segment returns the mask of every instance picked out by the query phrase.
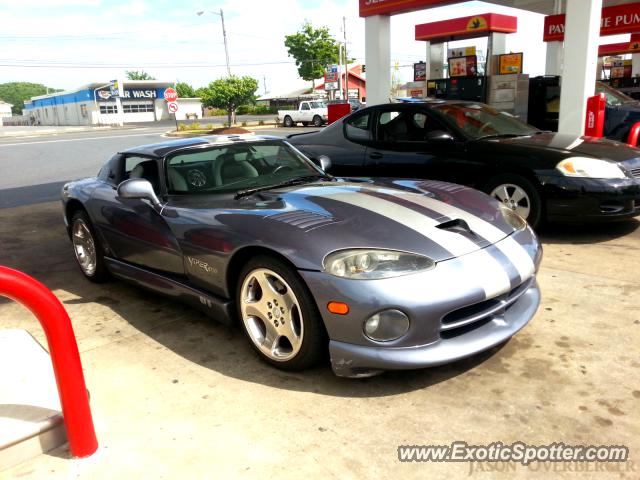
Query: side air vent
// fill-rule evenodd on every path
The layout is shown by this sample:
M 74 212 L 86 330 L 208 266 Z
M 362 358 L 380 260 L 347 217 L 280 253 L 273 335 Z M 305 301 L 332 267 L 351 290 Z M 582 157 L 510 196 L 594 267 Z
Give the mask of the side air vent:
M 340 222 L 333 217 L 305 210 L 298 210 L 296 211 L 290 211 L 269 216 L 269 219 L 278 221 L 301 229 L 307 231 L 324 226 Z

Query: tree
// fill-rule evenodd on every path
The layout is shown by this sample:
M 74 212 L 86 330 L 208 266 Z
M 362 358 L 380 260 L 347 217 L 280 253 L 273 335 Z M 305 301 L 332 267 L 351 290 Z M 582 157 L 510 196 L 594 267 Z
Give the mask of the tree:
M 12 112 L 15 115 L 20 115 L 22 112 L 25 100 L 28 100 L 32 97 L 54 92 L 61 91 L 60 89 L 55 89 L 44 86 L 46 85 L 26 82 L 10 82 L 8 83 L 0 84 L 0 99 L 8 103 L 13 105 Z
M 246 76 L 241 78 L 234 76 L 216 80 L 205 87 L 199 90 L 205 107 L 221 108 L 227 111 L 229 125 L 235 124 L 236 107 L 245 104 L 255 102 L 255 93 L 258 88 L 258 81 L 252 77 Z
M 146 72 L 142 70 L 140 71 L 127 71 L 125 72 L 128 80 L 155 80 L 155 77 L 152 76 Z
M 298 68 L 299 76 L 303 79 L 312 82 L 312 86 L 315 90 L 315 79 L 323 76 L 326 66 L 337 63 L 339 59 L 339 48 L 338 43 L 330 36 L 328 27 L 323 27 L 316 29 L 308 22 L 303 24 L 302 29 L 295 34 L 285 36 L 285 46 L 287 47 L 289 56 L 293 57 Z
M 196 94 L 194 88 L 190 85 L 184 82 L 178 82 L 176 85 L 176 90 L 180 98 L 191 98 L 196 97 Z

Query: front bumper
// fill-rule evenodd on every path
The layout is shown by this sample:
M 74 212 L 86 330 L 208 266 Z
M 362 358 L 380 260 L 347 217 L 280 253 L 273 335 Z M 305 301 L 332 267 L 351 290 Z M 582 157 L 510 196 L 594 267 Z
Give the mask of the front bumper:
M 413 369 L 437 366 L 463 359 L 487 350 L 506 341 L 526 325 L 535 313 L 540 302 L 540 291 L 535 278 L 530 287 L 518 300 L 502 313 L 492 315 L 480 326 L 471 331 L 452 338 L 440 339 L 428 345 L 400 348 L 368 347 L 331 340 L 329 346 L 332 365 L 336 376 L 353 377 L 368 377 L 386 370 L 401 369 Z
M 394 278 L 361 281 L 338 278 L 322 272 L 304 271 L 300 272 L 313 295 L 329 335 L 332 366 L 336 375 L 349 377 L 370 376 L 384 370 L 420 368 L 439 365 L 473 355 L 505 341 L 525 325 L 533 316 L 540 302 L 540 293 L 534 278 L 543 252 L 533 232 L 528 228 L 502 241 L 466 255 L 441 262 L 433 270 Z M 380 342 L 369 339 L 363 332 L 364 322 L 373 315 L 388 309 L 398 309 L 410 318 L 410 326 L 406 334 L 397 340 Z M 522 248 L 519 264 L 525 259 L 530 268 L 526 273 L 517 270 L 501 242 L 515 242 Z M 348 315 L 338 315 L 328 312 L 327 304 L 332 301 L 346 302 L 350 308 Z M 505 284 L 489 293 L 487 287 L 495 278 L 496 273 L 504 277 Z M 488 256 L 499 263 L 486 264 L 479 260 Z
M 640 215 L 640 180 L 632 178 L 618 179 L 601 179 L 575 178 L 549 175 L 540 177 L 540 181 L 543 187 L 543 195 L 546 200 L 546 212 L 548 220 L 553 221 L 575 222 L 613 220 L 623 219 Z

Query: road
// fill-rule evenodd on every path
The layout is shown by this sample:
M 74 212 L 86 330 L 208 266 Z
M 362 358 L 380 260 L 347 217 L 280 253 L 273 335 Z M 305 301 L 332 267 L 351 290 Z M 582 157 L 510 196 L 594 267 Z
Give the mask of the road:
M 58 199 L 61 186 L 69 180 L 95 175 L 106 160 L 116 152 L 140 145 L 171 140 L 163 135 L 167 130 L 166 125 L 123 130 L 73 133 L 24 138 L 0 138 L 0 208 L 12 207 L 50 201 Z M 256 130 L 257 133 L 280 136 L 313 129 L 296 128 L 292 129 L 273 128 Z

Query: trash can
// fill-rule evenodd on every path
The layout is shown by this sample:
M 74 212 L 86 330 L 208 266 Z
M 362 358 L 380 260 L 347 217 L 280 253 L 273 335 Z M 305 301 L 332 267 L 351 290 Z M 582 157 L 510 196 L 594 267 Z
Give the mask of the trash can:
M 351 109 L 350 103 L 335 103 L 328 105 L 328 124 L 332 124 L 334 122 L 350 113 Z

